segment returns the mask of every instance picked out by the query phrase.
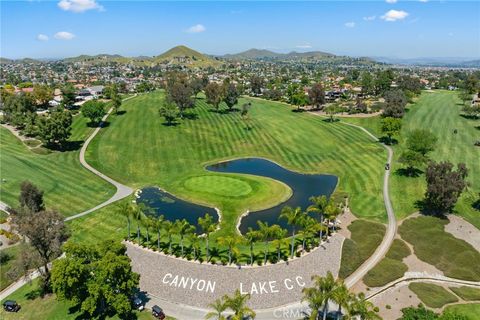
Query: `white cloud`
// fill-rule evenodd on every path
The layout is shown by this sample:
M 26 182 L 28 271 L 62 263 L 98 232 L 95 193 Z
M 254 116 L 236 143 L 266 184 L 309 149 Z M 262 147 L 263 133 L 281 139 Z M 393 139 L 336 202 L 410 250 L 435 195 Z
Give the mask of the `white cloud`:
M 296 48 L 301 49 L 309 49 L 313 47 L 309 44 L 307 43 L 305 44 L 297 45 Z
M 36 38 L 37 40 L 42 41 L 48 41 L 49 39 L 49 37 L 47 35 L 43 34 L 38 34 Z
M 345 25 L 345 27 L 350 28 L 354 28 L 355 26 L 355 22 L 347 22 L 343 25 Z
M 386 21 L 393 22 L 398 20 L 402 20 L 406 18 L 409 14 L 406 12 L 402 10 L 390 10 L 384 14 L 381 18 Z
M 189 33 L 200 33 L 206 31 L 206 27 L 201 24 L 197 24 L 197 25 L 192 26 L 186 30 Z
M 367 16 L 362 18 L 364 19 L 362 20 L 368 21 L 372 21 L 376 19 L 376 16 Z
M 104 10 L 103 6 L 102 6 L 95 1 L 97 0 L 60 0 L 62 1 L 58 2 L 58 7 L 65 11 L 71 11 L 77 13 L 86 12 L 84 11 L 93 10 L 97 10 L 102 11 Z
M 56 39 L 61 40 L 70 40 L 74 38 L 75 36 L 75 35 L 69 32 L 63 31 L 59 32 L 57 32 L 54 36 Z
M 396 0 L 386 0 L 387 3 L 392 4 L 396 3 L 398 1 Z

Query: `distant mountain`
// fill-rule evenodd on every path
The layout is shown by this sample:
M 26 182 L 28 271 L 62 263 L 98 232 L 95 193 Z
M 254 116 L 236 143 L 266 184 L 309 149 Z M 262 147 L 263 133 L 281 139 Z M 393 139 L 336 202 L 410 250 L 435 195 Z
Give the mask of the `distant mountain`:
M 41 63 L 41 61 L 29 58 L 17 59 L 16 60 L 12 59 L 4 58 L 0 57 L 0 64 L 8 64 L 15 63 L 22 64 L 20 63 L 31 64 L 36 64 Z
M 179 65 L 197 67 L 203 67 L 220 65 L 222 63 L 220 61 L 212 57 L 210 57 L 199 52 L 182 45 L 173 48 L 157 56 L 152 58 L 152 62 L 158 64 L 166 64 Z
M 247 59 L 256 60 L 266 59 L 287 60 L 296 60 L 311 59 L 313 60 L 318 59 L 322 59 L 328 57 L 335 57 L 335 55 L 328 53 L 319 51 L 303 52 L 298 52 L 294 51 L 287 53 L 277 53 L 269 50 L 259 49 L 251 49 L 249 50 L 235 54 L 226 54 L 221 58 L 232 60 L 249 60 Z
M 391 64 L 408 65 L 413 66 L 417 66 L 454 67 L 480 67 L 480 59 L 469 58 L 455 57 L 431 57 L 409 58 L 402 58 L 380 57 L 372 57 L 372 59 L 378 62 L 382 62 Z
M 100 54 L 98 55 L 81 55 L 76 57 L 72 57 L 59 60 L 66 63 L 77 63 L 98 64 L 112 62 L 124 63 L 128 63 L 131 59 L 131 58 L 124 57 L 120 55 Z

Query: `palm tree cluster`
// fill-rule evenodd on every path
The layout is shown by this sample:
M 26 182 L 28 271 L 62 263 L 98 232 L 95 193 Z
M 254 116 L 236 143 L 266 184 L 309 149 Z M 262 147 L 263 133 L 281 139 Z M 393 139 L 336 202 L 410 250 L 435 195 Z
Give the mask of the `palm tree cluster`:
M 222 263 L 241 263 L 240 245 L 246 245 L 250 248 L 248 258 L 244 258 L 251 266 L 257 261 L 254 248 L 257 243 L 262 243 L 258 264 L 265 264 L 269 261 L 273 263 L 295 257 L 300 243 L 302 252 L 321 244 L 322 240 L 329 235 L 330 230 L 336 226 L 336 218 L 341 212 L 339 205 L 332 199 L 325 196 L 319 196 L 310 198 L 312 203 L 305 211 L 298 207 L 294 209 L 288 206 L 284 207 L 281 212 L 280 219 L 285 219 L 292 228 L 292 237 L 288 239 L 288 231 L 277 224 L 270 225 L 266 222 L 257 221 L 258 229 L 250 228 L 242 237 L 234 234 L 216 237 L 214 242 L 216 246 L 211 245 L 211 234 L 217 230 L 218 224 L 211 215 L 206 214 L 198 219 L 198 226 L 201 230 L 201 235 L 197 234 L 197 228 L 184 219 L 172 221 L 166 220 L 163 215 L 157 216 L 148 213 L 148 209 L 141 205 L 136 205 L 125 203 L 117 209 L 127 220 L 128 240 L 132 240 L 131 227 L 132 221 L 136 221 L 136 242 L 166 253 L 188 258 L 199 259 L 209 262 L 217 263 L 213 256 L 218 258 L 221 252 L 220 248 L 226 248 L 222 251 L 227 254 L 227 260 L 221 257 Z M 140 228 L 141 224 L 145 227 L 146 237 L 142 237 Z M 200 247 L 204 238 L 204 257 Z M 156 242 L 155 240 L 151 233 L 156 233 Z M 162 237 L 167 237 L 166 241 L 162 241 Z M 178 241 L 174 247 L 174 239 Z M 318 216 L 318 220 L 313 216 Z
M 209 306 L 213 311 L 208 313 L 205 317 L 205 319 L 225 320 L 228 319 L 234 320 L 255 319 L 256 314 L 253 310 L 246 306 L 247 301 L 250 299 L 250 294 L 241 294 L 237 288 L 233 296 L 224 295 L 222 299 L 218 299 L 213 302 Z M 228 316 L 228 317 L 224 314 L 227 310 L 230 310 L 234 313 Z
M 313 287 L 303 288 L 303 297 L 302 301 L 307 301 L 311 311 L 307 317 L 307 319 L 312 320 L 327 319 L 327 315 L 330 320 L 333 315 L 337 320 L 341 319 L 376 320 L 381 318 L 378 314 L 378 309 L 370 302 L 366 299 L 363 293 L 356 295 L 350 292 L 344 283 L 342 279 L 335 279 L 330 271 L 324 278 L 317 275 L 312 276 Z M 338 311 L 329 313 L 329 306 L 331 302 L 338 306 Z

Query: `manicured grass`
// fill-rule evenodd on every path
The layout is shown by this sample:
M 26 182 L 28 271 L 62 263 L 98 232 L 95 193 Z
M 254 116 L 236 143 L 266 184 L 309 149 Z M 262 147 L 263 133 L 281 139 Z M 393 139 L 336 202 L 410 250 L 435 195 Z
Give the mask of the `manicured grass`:
M 50 295 L 43 297 L 39 296 L 39 280 L 35 280 L 31 283 L 25 285 L 16 291 L 6 299 L 15 300 L 21 306 L 21 310 L 16 313 L 5 312 L 2 307 L 0 314 L 0 319 L 6 320 L 15 319 L 50 319 L 55 320 L 72 319 L 81 319 L 81 313 L 70 306 L 68 302 L 56 300 L 54 295 Z M 149 311 L 146 310 L 142 312 L 134 312 L 138 319 L 153 319 Z M 119 319 L 117 316 L 108 319 Z
M 44 155 L 36 154 L 31 151 L 5 128 L 0 128 L 0 145 L 1 181 L 0 188 L 1 200 L 12 206 L 17 206 L 21 181 L 29 180 L 38 186 L 43 191 L 47 208 L 54 208 L 67 216 L 86 210 L 108 199 L 114 192 L 113 186 L 81 167 L 79 160 L 79 149 L 85 138 L 92 129 L 86 126 L 86 120 L 79 114 L 73 118 L 71 144 L 77 146 L 75 151 L 54 152 Z
M 427 306 L 433 308 L 439 308 L 447 304 L 457 302 L 458 300 L 455 296 L 444 288 L 440 286 L 434 284 L 428 283 L 409 283 L 409 289 L 414 292 L 423 303 Z
M 164 126 L 164 121 L 158 114 L 158 109 L 164 98 L 163 92 L 157 91 L 126 102 L 122 106 L 126 113 L 115 118 L 107 129 L 102 131 L 89 148 L 87 158 L 97 169 L 126 184 L 138 188 L 149 185 L 157 185 L 182 198 L 217 207 L 223 212 L 223 232 L 233 232 L 238 216 L 247 209 L 264 208 L 279 202 L 283 197 L 284 188 L 269 193 L 266 197 L 258 192 L 247 192 L 246 182 L 253 188 L 252 180 L 268 189 L 272 187 L 264 185 L 266 181 L 254 176 L 247 176 L 251 181 L 242 181 L 240 188 L 231 193 L 232 186 L 224 179 L 217 183 L 223 174 L 206 172 L 203 166 L 226 159 L 253 156 L 269 158 L 289 169 L 309 173 L 331 173 L 340 177 L 337 192 L 348 192 L 353 211 L 356 215 L 385 222 L 385 213 L 381 194 L 383 167 L 386 155 L 384 149 L 357 129 L 340 124 L 324 122 L 321 117 L 291 112 L 291 108 L 282 104 L 256 99 L 240 99 L 240 105 L 248 101 L 252 102 L 251 114 L 253 130 L 246 130 L 239 112 L 221 113 L 212 112 L 204 99 L 198 99 L 195 111 L 199 119 L 192 120 L 184 119 L 178 126 Z M 227 175 L 236 178 L 241 175 Z
M 339 277 L 344 279 L 352 273 L 366 260 L 370 257 L 381 242 L 385 233 L 386 228 L 383 224 L 362 220 L 355 220 L 348 228 L 351 232 L 351 239 L 346 239 L 343 244 L 341 265 L 339 273 Z
M 380 287 L 394 280 L 401 278 L 408 269 L 407 265 L 402 262 L 403 258 L 411 254 L 410 250 L 406 244 L 400 239 L 395 239 L 392 245 L 384 258 L 372 269 L 366 274 L 363 280 L 366 285 L 370 287 Z
M 459 304 L 448 306 L 445 309 L 446 312 L 452 312 L 461 315 L 465 316 L 470 320 L 479 320 L 480 318 L 480 303 L 472 303 L 468 304 Z
M 420 259 L 433 265 L 444 272 L 446 276 L 460 279 L 476 281 L 480 281 L 480 264 L 473 262 L 480 261 L 480 253 L 476 250 L 468 243 L 443 230 L 449 220 L 433 217 L 421 216 L 405 220 L 399 228 L 399 233 L 403 239 L 413 245 L 416 256 Z
M 480 148 L 473 145 L 475 141 L 479 139 L 479 130 L 475 128 L 480 126 L 480 120 L 466 119 L 460 115 L 463 106 L 458 96 L 458 92 L 440 91 L 425 92 L 412 104 L 408 106 L 408 111 L 403 119 L 401 133 L 398 139 L 399 144 L 394 146 L 394 160 L 392 166 L 392 174 L 390 186 L 390 192 L 395 212 L 398 218 L 403 218 L 418 210 L 416 202 L 423 198 L 426 186 L 424 173 L 417 177 L 406 177 L 399 174 L 398 169 L 403 168 L 402 164 L 398 162 L 399 157 L 405 147 L 405 141 L 410 131 L 420 128 L 431 130 L 438 139 L 435 151 L 430 154 L 430 158 L 436 161 L 449 161 L 455 164 L 464 162 L 469 170 L 467 181 L 471 184 L 455 206 L 455 212 L 480 229 L 480 214 L 472 208 L 472 204 L 478 197 L 480 190 L 480 167 L 477 162 L 480 157 Z M 375 118 L 343 119 L 341 120 L 363 126 L 376 135 L 380 137 L 379 127 L 380 117 Z M 454 129 L 458 130 L 457 134 L 453 133 Z
M 8 256 L 8 260 L 4 263 L 0 265 L 0 291 L 4 289 L 10 285 L 14 281 L 7 274 L 11 269 L 14 265 L 16 260 L 22 252 L 29 249 L 24 243 L 21 243 L 1 250 L 2 254 L 6 254 Z
M 480 289 L 478 288 L 463 286 L 461 287 L 450 287 L 450 291 L 451 290 L 457 295 L 464 300 L 469 301 L 476 301 L 480 300 Z

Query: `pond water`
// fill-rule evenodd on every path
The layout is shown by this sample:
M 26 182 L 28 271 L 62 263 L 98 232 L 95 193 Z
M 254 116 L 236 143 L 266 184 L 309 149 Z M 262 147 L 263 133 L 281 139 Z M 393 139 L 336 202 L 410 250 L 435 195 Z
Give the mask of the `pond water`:
M 137 199 L 137 203 L 143 204 L 150 209 L 150 213 L 154 214 L 157 216 L 164 215 L 165 219 L 172 221 L 185 219 L 192 225 L 197 226 L 199 217 L 203 217 L 207 213 L 211 215 L 214 221 L 218 221 L 219 216 L 216 209 L 182 200 L 156 187 L 147 187 L 142 189 Z M 200 228 L 197 228 L 197 232 L 201 232 Z
M 338 180 L 336 176 L 332 175 L 314 174 L 302 174 L 288 170 L 275 163 L 265 159 L 255 158 L 246 158 L 222 162 L 205 168 L 210 171 L 228 173 L 235 173 L 248 174 L 268 177 L 282 182 L 289 186 L 293 192 L 292 196 L 286 201 L 278 205 L 268 209 L 250 212 L 242 218 L 239 228 L 242 234 L 248 231 L 249 226 L 256 230 L 258 228 L 257 221 L 259 220 L 271 224 L 278 224 L 282 227 L 291 231 L 290 227 L 284 219 L 279 219 L 280 214 L 283 207 L 288 205 L 294 208 L 298 206 L 304 209 L 311 204 L 309 200 L 310 196 L 326 195 L 327 197 L 332 194 L 336 186 Z
M 265 159 L 257 158 L 246 158 L 223 162 L 209 166 L 206 169 L 210 171 L 222 173 L 232 173 L 247 174 L 268 177 L 283 182 L 291 188 L 293 193 L 291 197 L 286 201 L 278 205 L 268 209 L 257 211 L 249 212 L 246 216 L 242 217 L 239 228 L 242 234 L 248 231 L 249 226 L 256 230 L 258 228 L 257 221 L 259 220 L 271 224 L 277 224 L 286 229 L 291 230 L 284 219 L 279 219 L 282 208 L 287 205 L 295 208 L 299 206 L 303 209 L 310 205 L 309 197 L 314 196 L 323 195 L 330 196 L 333 192 L 336 186 L 338 179 L 335 175 L 312 174 L 302 174 L 288 170 L 275 163 Z M 143 189 L 137 200 L 138 203 L 142 203 L 151 208 L 156 215 L 163 214 L 166 219 L 173 221 L 176 219 L 185 219 L 193 225 L 197 225 L 198 218 L 204 216 L 206 212 L 213 216 L 216 221 L 218 221 L 218 215 L 215 209 L 179 199 L 174 196 L 155 187 L 148 187 Z

